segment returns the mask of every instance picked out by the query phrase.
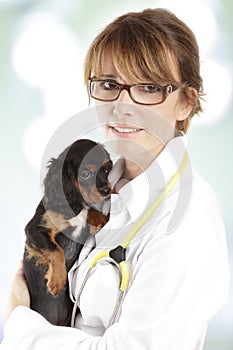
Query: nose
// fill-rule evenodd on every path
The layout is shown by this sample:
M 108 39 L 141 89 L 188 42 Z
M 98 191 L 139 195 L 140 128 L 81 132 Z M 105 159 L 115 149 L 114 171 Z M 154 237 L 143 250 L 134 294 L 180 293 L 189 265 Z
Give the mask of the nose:
M 113 102 L 113 107 L 114 105 L 113 112 L 118 118 L 128 117 L 134 115 L 135 104 L 132 100 L 127 90 L 123 89 L 120 94 L 120 95 L 117 100 Z
M 133 103 L 133 102 L 130 96 L 129 91 L 126 90 L 128 89 L 122 89 L 120 92 L 120 94 L 117 100 L 117 102 L 129 103 Z
M 100 187 L 99 191 L 102 196 L 106 196 L 109 195 L 110 191 L 110 188 L 106 186 L 105 186 L 101 188 Z

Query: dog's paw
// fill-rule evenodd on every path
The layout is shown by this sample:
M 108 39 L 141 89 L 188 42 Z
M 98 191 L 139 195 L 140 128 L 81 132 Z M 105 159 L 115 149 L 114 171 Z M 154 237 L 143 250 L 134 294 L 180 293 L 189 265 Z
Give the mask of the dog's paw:
M 93 235 L 97 234 L 99 230 L 104 226 L 100 225 L 98 226 L 90 226 L 90 233 Z
M 66 269 L 59 266 L 56 269 L 56 266 L 52 266 L 54 267 L 50 268 L 46 277 L 47 279 L 47 287 L 48 291 L 51 295 L 55 296 L 61 293 L 65 286 L 67 282 L 67 274 Z
M 67 281 L 67 277 L 66 277 L 62 279 L 64 280 L 60 280 L 57 278 L 53 278 L 49 280 L 48 280 L 47 284 L 47 288 L 50 294 L 53 294 L 51 295 L 55 296 L 61 293 L 65 286 Z

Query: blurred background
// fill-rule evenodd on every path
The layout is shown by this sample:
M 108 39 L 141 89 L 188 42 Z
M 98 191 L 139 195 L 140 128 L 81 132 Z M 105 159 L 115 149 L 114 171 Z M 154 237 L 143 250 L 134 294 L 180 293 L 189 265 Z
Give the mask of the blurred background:
M 233 149 L 232 87 L 233 57 L 233 2 L 229 0 L 163 0 L 159 1 L 153 0 L 116 1 L 102 0 L 0 0 L 0 110 L 1 126 L 0 131 L 1 149 L 1 204 L 0 287 L 0 341 L 4 323 L 4 309 L 10 282 L 18 263 L 22 256 L 24 241 L 24 227 L 32 215 L 41 196 L 40 168 L 44 150 L 51 136 L 62 123 L 75 114 L 87 108 L 88 102 L 83 83 L 83 62 L 87 49 L 95 35 L 112 19 L 128 11 L 137 11 L 149 7 L 164 7 L 170 9 L 190 26 L 196 35 L 200 48 L 204 85 L 207 95 L 203 113 L 195 120 L 189 133 L 189 149 L 196 167 L 214 188 L 220 202 L 225 220 L 229 250 L 231 271 L 233 270 L 233 220 L 232 209 L 233 187 L 233 158 L 231 153 Z M 220 313 L 210 322 L 204 350 L 233 350 L 233 294 L 231 289 L 230 299 Z

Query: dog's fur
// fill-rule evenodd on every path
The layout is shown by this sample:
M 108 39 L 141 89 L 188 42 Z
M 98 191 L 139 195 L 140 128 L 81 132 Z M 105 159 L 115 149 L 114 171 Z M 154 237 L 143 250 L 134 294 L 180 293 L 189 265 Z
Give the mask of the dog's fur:
M 24 258 L 24 272 L 31 298 L 31 308 L 41 314 L 53 324 L 69 326 L 72 309 L 72 303 L 69 297 L 69 289 L 67 281 L 67 273 L 78 257 L 83 245 L 81 239 L 87 238 L 89 234 L 95 234 L 108 222 L 108 216 L 97 210 L 97 206 L 110 198 L 111 188 L 107 178 L 112 167 L 112 163 L 108 153 L 103 146 L 87 139 L 76 141 L 62 152 L 58 158 L 51 160 L 44 182 L 44 196 L 39 204 L 33 217 L 25 228 L 26 240 Z M 75 218 L 78 214 L 86 212 L 86 226 L 82 228 L 78 239 L 71 236 L 75 233 Z

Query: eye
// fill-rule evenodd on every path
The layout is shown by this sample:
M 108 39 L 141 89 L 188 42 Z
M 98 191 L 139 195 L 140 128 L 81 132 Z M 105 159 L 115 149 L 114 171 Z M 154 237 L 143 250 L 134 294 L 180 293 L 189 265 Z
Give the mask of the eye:
M 105 80 L 107 81 L 101 81 L 100 85 L 100 89 L 101 88 L 105 90 L 118 90 L 119 88 L 118 84 L 111 81 Z
M 104 168 L 104 171 L 105 173 L 109 173 L 110 171 L 110 166 L 108 166 Z
M 112 164 L 108 163 L 110 164 L 105 165 L 103 168 L 104 171 L 107 175 L 112 169 Z
M 161 87 L 157 85 L 151 84 L 146 84 L 144 85 L 138 85 L 138 90 L 140 90 L 140 92 L 151 93 L 160 93 L 161 91 Z
M 91 172 L 87 170 L 83 170 L 80 174 L 80 177 L 85 180 L 90 179 L 92 177 L 92 173 Z

